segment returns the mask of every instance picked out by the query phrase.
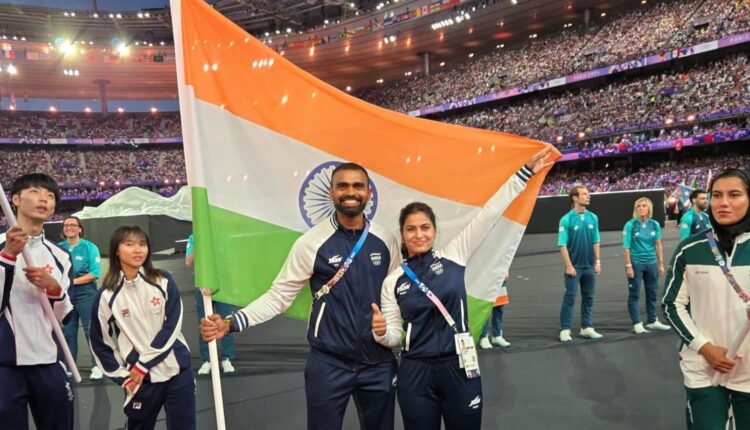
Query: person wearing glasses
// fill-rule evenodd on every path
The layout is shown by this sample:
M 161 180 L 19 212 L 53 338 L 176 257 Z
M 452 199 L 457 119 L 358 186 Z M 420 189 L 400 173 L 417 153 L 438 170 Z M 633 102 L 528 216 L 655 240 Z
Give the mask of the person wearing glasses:
M 70 253 L 73 267 L 72 274 L 74 283 L 68 291 L 73 303 L 73 308 L 68 323 L 63 326 L 63 331 L 73 358 L 77 361 L 79 321 L 82 327 L 88 345 L 89 343 L 89 328 L 91 317 L 92 301 L 97 291 L 97 280 L 100 276 L 101 270 L 100 264 L 101 260 L 99 249 L 93 242 L 84 239 L 85 231 L 80 219 L 74 216 L 69 216 L 64 219 L 62 236 L 66 239 L 58 244 Z M 92 367 L 90 375 L 90 380 L 99 380 L 103 378 L 103 373 L 96 365 L 92 356 Z

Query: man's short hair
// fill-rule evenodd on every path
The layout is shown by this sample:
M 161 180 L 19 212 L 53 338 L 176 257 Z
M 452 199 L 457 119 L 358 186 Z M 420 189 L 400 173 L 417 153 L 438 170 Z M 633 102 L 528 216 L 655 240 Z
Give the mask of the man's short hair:
M 579 195 L 579 190 L 587 188 L 583 185 L 579 184 L 574 186 L 569 190 L 568 195 L 570 199 L 571 203 L 574 203 L 573 197 L 578 197 Z
M 356 163 L 351 162 L 347 162 L 337 166 L 333 171 L 331 175 L 331 186 L 333 186 L 333 179 L 336 174 L 340 171 L 345 170 L 360 171 L 364 173 L 366 177 L 368 182 L 369 187 L 369 175 L 365 168 L 360 165 Z
M 690 197 L 690 202 L 692 202 L 696 199 L 697 199 L 700 194 L 707 194 L 706 190 L 698 188 L 691 192 Z
M 57 182 L 51 177 L 42 173 L 30 173 L 17 178 L 14 181 L 11 188 L 11 196 L 19 194 L 24 190 L 34 187 L 43 188 L 53 193 L 55 197 L 55 203 L 58 204 L 60 200 L 60 191 Z

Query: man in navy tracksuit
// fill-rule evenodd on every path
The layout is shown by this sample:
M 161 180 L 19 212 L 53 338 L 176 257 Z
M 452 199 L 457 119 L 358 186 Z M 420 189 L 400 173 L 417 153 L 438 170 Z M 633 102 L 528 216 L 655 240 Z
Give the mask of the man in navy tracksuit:
M 59 190 L 55 181 L 47 175 L 32 172 L 15 180 L 10 194 L 17 213 L 17 226 L 8 231 L 5 242 L 0 245 L 0 279 L 5 280 L 0 290 L 0 429 L 27 430 L 29 410 L 38 430 L 73 430 L 74 395 L 60 359 L 62 353 L 53 334 L 53 329 L 39 301 L 39 290 L 44 289 L 59 323 L 73 308 L 66 291 L 72 283 L 71 270 L 72 266 L 69 253 L 44 237 L 43 222 L 53 214 L 59 197 Z M 23 258 L 18 258 L 25 245 L 35 267 L 29 267 Z
M 363 212 L 371 196 L 367 172 L 357 164 L 345 163 L 333 170 L 330 196 L 336 208 L 336 214 L 304 233 L 295 243 L 284 265 L 269 291 L 246 307 L 223 320 L 220 315 L 212 315 L 201 321 L 201 331 L 205 341 L 219 339 L 231 331 L 240 331 L 268 320 L 285 311 L 305 285 L 309 282 L 314 298 L 307 334 L 310 350 L 305 372 L 308 429 L 341 429 L 345 412 L 350 396 L 354 397 L 362 429 L 393 429 L 396 379 L 396 360 L 391 350 L 375 342 L 371 331 L 372 303 L 380 304 L 382 282 L 388 273 L 400 264 L 398 243 L 383 228 L 366 220 Z M 333 282 L 355 248 L 360 248 L 341 278 Z

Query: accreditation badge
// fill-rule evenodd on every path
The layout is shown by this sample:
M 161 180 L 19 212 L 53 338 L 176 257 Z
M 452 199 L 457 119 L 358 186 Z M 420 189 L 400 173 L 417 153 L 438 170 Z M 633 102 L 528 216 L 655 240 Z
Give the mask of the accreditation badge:
M 480 376 L 480 373 L 476 348 L 474 341 L 470 333 L 466 332 L 464 333 L 458 333 L 454 335 L 454 340 L 457 354 L 459 357 L 459 365 L 466 371 L 467 378 L 472 379 Z

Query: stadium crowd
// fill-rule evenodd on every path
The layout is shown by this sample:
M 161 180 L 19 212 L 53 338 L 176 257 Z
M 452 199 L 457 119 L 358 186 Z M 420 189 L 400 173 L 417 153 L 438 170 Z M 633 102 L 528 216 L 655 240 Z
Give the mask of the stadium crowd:
M 0 115 L 0 138 L 19 138 L 28 143 L 48 143 L 49 139 L 63 138 L 72 139 L 104 139 L 110 141 L 117 141 L 122 139 L 179 137 L 181 133 L 179 113 L 165 113 L 153 114 L 143 113 L 111 114 L 104 116 L 100 114 L 82 113 L 35 113 L 5 112 Z
M 472 111 L 458 115 L 446 116 L 445 121 L 478 128 L 492 129 L 535 138 L 554 143 L 580 141 L 581 132 L 588 136 L 599 136 L 617 134 L 630 129 L 658 129 L 664 127 L 665 123 L 677 119 L 684 119 L 691 115 L 698 119 L 710 114 L 740 110 L 750 106 L 750 83 L 746 78 L 750 72 L 750 64 L 747 53 L 740 53 L 717 61 L 693 66 L 683 71 L 676 71 L 635 78 L 620 78 L 603 87 L 575 89 L 558 94 L 543 95 L 504 105 Z M 575 142 L 578 147 L 583 142 Z
M 129 185 L 137 185 L 159 187 L 165 187 L 173 193 L 177 191 L 172 185 L 186 183 L 185 162 L 182 148 L 159 148 L 143 146 L 137 149 L 126 147 L 115 149 L 92 149 L 80 146 L 75 149 L 51 146 L 42 148 L 13 148 L 0 150 L 0 162 L 5 166 L 0 177 L 4 187 L 8 189 L 13 178 L 30 171 L 46 173 L 57 179 L 63 189 L 63 199 L 73 199 L 76 195 L 84 200 L 100 200 Z M 154 191 L 167 192 L 158 188 Z
M 730 35 L 750 31 L 750 0 L 676 0 L 653 4 L 649 2 L 642 7 L 590 28 L 570 28 L 546 37 L 536 38 L 516 49 L 499 49 L 487 55 L 459 64 L 455 68 L 426 77 L 417 76 L 400 80 L 388 85 L 368 88 L 360 92 L 359 98 L 390 109 L 404 112 L 438 104 L 458 101 L 506 89 L 525 85 L 599 67 L 621 63 L 648 55 L 716 39 Z
M 678 161 L 666 161 L 633 169 L 626 167 L 615 167 L 607 165 L 600 169 L 580 171 L 576 170 L 555 170 L 546 179 L 540 194 L 546 196 L 564 194 L 574 185 L 581 184 L 587 187 L 592 192 L 604 192 L 643 189 L 653 189 L 664 188 L 666 193 L 671 193 L 678 184 L 694 185 L 705 188 L 708 181 L 709 170 L 715 174 L 729 168 L 747 168 L 750 164 L 750 155 L 727 154 L 713 157 L 687 157 Z

